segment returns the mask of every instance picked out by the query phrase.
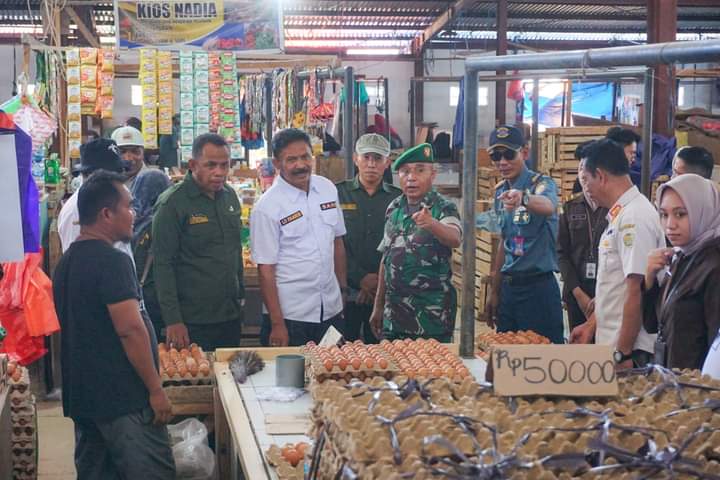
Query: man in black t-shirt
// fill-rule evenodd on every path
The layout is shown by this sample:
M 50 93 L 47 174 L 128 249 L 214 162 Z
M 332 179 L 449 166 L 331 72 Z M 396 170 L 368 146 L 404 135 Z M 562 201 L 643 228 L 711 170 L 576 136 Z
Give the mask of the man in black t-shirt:
M 64 415 L 73 419 L 75 426 L 75 463 L 79 479 L 175 479 L 175 468 L 166 425 L 171 417 L 171 405 L 162 387 L 157 366 L 157 343 L 152 326 L 141 314 L 141 296 L 130 257 L 112 247 L 116 241 L 128 242 L 132 236 L 133 216 L 130 194 L 121 175 L 101 170 L 85 181 L 78 194 L 78 205 L 81 234 L 61 258 L 53 277 L 54 301 L 63 332 L 61 355 Z

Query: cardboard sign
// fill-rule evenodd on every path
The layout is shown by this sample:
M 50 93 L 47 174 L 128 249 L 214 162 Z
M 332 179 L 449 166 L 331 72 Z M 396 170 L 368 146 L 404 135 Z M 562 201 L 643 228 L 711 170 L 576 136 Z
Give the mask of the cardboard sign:
M 618 388 L 611 346 L 602 345 L 497 345 L 493 351 L 491 359 L 494 376 L 494 390 L 496 395 L 509 396 L 542 395 L 565 396 L 614 396 L 618 394 Z
M 342 334 L 336 329 L 332 326 L 330 326 L 321 340 L 318 346 L 333 346 L 338 344 L 342 338 Z

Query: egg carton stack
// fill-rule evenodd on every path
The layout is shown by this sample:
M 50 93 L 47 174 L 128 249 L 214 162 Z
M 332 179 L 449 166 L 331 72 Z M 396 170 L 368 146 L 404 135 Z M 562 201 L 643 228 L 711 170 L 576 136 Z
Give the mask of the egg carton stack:
M 30 381 L 28 369 L 11 361 L 8 365 L 9 387 L 9 395 L 11 414 L 12 431 L 11 436 L 13 471 L 13 480 L 28 480 L 37 478 L 37 425 L 35 397 L 30 390 Z
M 307 343 L 303 349 L 306 360 L 306 368 L 310 381 L 323 382 L 329 379 L 363 379 L 379 376 L 389 379 L 393 378 L 400 371 L 386 352 L 378 345 L 367 345 L 360 341 L 346 343 L 340 347 L 336 346 L 319 346 L 312 342 Z
M 309 465 L 308 477 L 321 480 L 337 478 L 338 472 L 343 472 L 343 478 L 398 480 L 405 478 L 424 480 L 443 478 L 582 479 L 691 478 L 716 479 L 720 466 L 720 382 L 700 375 L 698 371 L 672 372 L 656 367 L 626 372 L 618 378 L 620 395 L 604 399 L 551 398 L 541 397 L 507 399 L 493 395 L 491 386 L 478 384 L 468 378 L 458 383 L 441 378 L 423 382 L 396 377 L 392 383 L 378 377 L 362 382 L 329 381 L 311 386 L 314 447 L 307 461 Z
M 481 334 L 476 337 L 476 344 L 479 357 L 487 360 L 490 356 L 493 350 L 496 345 L 521 345 L 532 344 L 536 345 L 543 344 L 551 344 L 550 340 L 546 337 L 539 334 L 531 330 L 523 330 L 515 332 L 498 332 L 492 331 Z
M 453 353 L 444 345 L 433 339 L 420 339 L 414 340 L 407 339 L 390 341 L 382 339 L 380 346 L 400 369 L 403 375 L 411 379 L 445 378 L 458 382 L 470 377 L 470 373 L 458 356 Z
M 178 350 L 174 348 L 168 349 L 164 343 L 158 344 L 160 370 L 161 378 L 164 386 L 202 385 L 211 384 L 212 380 L 211 358 L 196 344 L 191 344 L 189 349 L 184 349 Z

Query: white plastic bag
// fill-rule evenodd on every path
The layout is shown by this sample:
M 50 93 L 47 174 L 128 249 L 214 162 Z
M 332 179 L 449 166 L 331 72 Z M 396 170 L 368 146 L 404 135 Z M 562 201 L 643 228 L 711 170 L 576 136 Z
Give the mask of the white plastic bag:
M 215 465 L 215 457 L 207 442 L 207 428 L 203 423 L 193 417 L 174 425 L 168 425 L 173 454 L 176 466 L 176 479 L 189 480 L 207 480 L 213 477 Z

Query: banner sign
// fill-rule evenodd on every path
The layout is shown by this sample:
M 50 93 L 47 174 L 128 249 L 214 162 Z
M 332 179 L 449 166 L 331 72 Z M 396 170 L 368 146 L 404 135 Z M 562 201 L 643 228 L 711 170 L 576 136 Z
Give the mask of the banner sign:
M 208 50 L 260 51 L 269 53 L 281 51 L 282 45 L 280 4 L 276 1 L 248 0 L 216 0 L 194 1 L 170 0 L 116 0 L 116 27 L 118 46 L 122 48 L 154 47 L 159 48 L 196 48 Z

